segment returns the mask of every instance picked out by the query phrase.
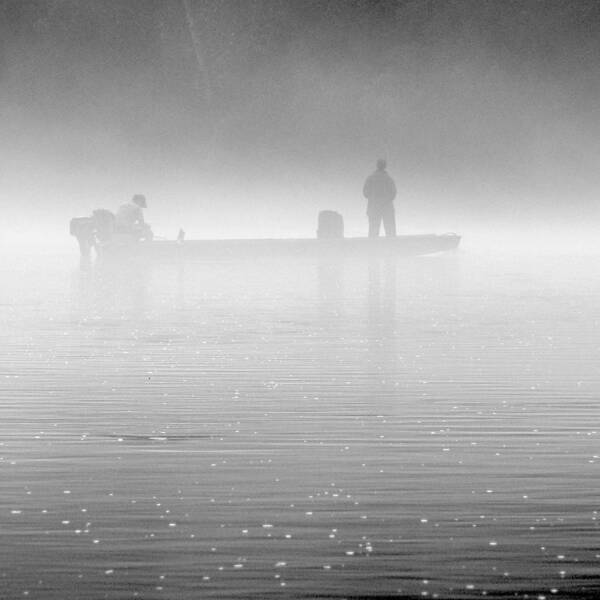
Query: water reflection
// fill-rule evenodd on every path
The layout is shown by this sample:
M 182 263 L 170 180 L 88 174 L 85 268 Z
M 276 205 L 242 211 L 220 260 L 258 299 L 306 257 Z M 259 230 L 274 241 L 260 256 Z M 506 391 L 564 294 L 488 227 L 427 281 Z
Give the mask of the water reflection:
M 77 306 L 83 316 L 92 317 L 115 317 L 139 320 L 146 318 L 149 308 L 149 292 L 152 270 L 150 265 L 142 261 L 130 260 L 98 260 L 94 262 L 85 261 L 74 274 L 77 290 Z
M 368 299 L 367 320 L 371 334 L 383 337 L 393 336 L 395 332 L 396 298 L 396 278 L 398 259 L 387 257 L 370 257 L 368 264 Z
M 339 257 L 322 257 L 317 264 L 317 284 L 320 311 L 323 322 L 332 321 L 342 316 L 345 307 L 354 304 L 366 289 L 367 298 L 364 320 L 373 335 L 392 336 L 396 333 L 397 309 L 407 319 L 411 319 L 411 310 L 417 319 L 432 299 L 438 301 L 445 307 L 454 306 L 459 293 L 460 279 L 459 259 L 454 255 L 434 257 L 423 257 L 410 259 L 387 256 L 372 256 L 364 260 L 347 261 Z
M 321 323 L 325 326 L 331 325 L 340 319 L 343 309 L 343 300 L 344 292 L 343 288 L 344 266 L 344 260 L 338 256 L 325 256 L 319 258 L 317 262 L 317 283 L 319 302 L 319 311 Z
M 18 293 L 31 301 L 12 304 L 20 334 L 3 332 L 4 363 L 9 365 L 0 431 L 4 477 L 0 485 L 5 507 L 5 541 L 0 552 L 10 597 L 21 597 L 33 581 L 43 580 L 38 597 L 58 599 L 77 584 L 78 597 L 137 595 L 144 598 L 267 597 L 281 591 L 283 581 L 296 598 L 392 595 L 451 598 L 547 596 L 566 597 L 585 593 L 597 561 L 594 501 L 600 492 L 596 471 L 599 373 L 597 362 L 598 283 L 584 282 L 585 293 L 532 271 L 507 270 L 505 275 L 454 257 L 432 257 L 409 260 L 281 261 L 96 266 L 76 271 L 72 284 L 72 312 L 65 316 L 68 291 L 58 269 Z

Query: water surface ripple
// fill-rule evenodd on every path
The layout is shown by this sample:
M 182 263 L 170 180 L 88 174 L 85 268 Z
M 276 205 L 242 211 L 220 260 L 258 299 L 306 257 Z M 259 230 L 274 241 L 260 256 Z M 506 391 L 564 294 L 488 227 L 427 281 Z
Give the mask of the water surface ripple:
M 0 294 L 0 597 L 39 598 L 358 598 L 594 598 L 600 595 L 599 361 L 600 281 L 596 258 L 503 259 L 459 254 L 407 260 L 215 262 L 211 263 L 94 265 L 81 269 L 68 257 L 14 260 L 0 268 L 4 286 Z

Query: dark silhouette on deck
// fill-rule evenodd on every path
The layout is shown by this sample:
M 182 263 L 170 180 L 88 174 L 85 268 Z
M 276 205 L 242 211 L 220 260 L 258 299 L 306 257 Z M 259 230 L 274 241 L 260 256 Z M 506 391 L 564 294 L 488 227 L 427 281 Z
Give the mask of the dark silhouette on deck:
M 116 219 L 114 213 L 106 209 L 95 209 L 90 217 L 76 217 L 70 220 L 70 232 L 78 241 L 82 257 L 89 257 L 93 248 L 97 251 L 99 245 L 108 242 L 114 233 Z
M 344 237 L 344 223 L 342 215 L 337 212 L 330 210 L 324 210 L 319 212 L 318 221 L 317 238 L 322 239 L 340 239 Z
M 90 217 L 77 217 L 70 220 L 70 233 L 78 240 L 81 255 L 86 258 L 90 256 L 92 248 L 97 252 L 100 247 L 118 239 L 121 243 L 128 241 L 153 240 L 153 234 L 149 225 L 145 222 L 142 209 L 147 207 L 146 198 L 142 195 L 135 195 L 130 202 L 123 204 L 115 214 L 108 209 L 95 209 Z
M 385 159 L 378 159 L 376 171 L 370 175 L 366 180 L 363 189 L 363 195 L 368 199 L 367 214 L 369 221 L 369 237 L 378 237 L 380 228 L 382 221 L 384 226 L 386 236 L 396 237 L 395 211 L 393 202 L 396 196 L 396 187 L 394 181 L 386 171 L 387 165 Z
M 147 208 L 147 204 L 145 196 L 136 193 L 130 201 L 120 206 L 116 215 L 116 233 L 131 235 L 139 239 L 152 239 L 152 233 L 150 228 L 144 219 L 143 209 Z

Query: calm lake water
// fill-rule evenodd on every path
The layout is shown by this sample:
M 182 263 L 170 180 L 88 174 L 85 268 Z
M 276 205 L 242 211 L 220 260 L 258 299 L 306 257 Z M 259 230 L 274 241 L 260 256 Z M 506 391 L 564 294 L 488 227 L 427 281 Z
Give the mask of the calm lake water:
M 482 257 L 468 251 L 416 259 L 347 261 L 273 260 L 212 263 L 96 265 L 80 270 L 74 251 L 63 256 L 3 258 L 0 279 L 0 597 L 45 599 L 340 598 L 429 597 L 436 598 L 596 598 L 600 593 L 600 260 L 596 257 Z

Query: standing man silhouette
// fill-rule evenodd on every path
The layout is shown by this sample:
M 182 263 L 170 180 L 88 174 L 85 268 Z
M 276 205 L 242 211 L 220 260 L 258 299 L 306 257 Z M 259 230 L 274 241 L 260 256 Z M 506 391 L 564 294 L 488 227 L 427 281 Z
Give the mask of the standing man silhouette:
M 367 214 L 369 221 L 369 237 L 378 237 L 381 223 L 383 221 L 386 236 L 394 237 L 396 234 L 395 211 L 393 202 L 396 196 L 396 187 L 394 181 L 386 171 L 387 164 L 383 158 L 377 161 L 377 167 L 375 172 L 368 176 L 363 187 L 363 194 L 368 201 Z

